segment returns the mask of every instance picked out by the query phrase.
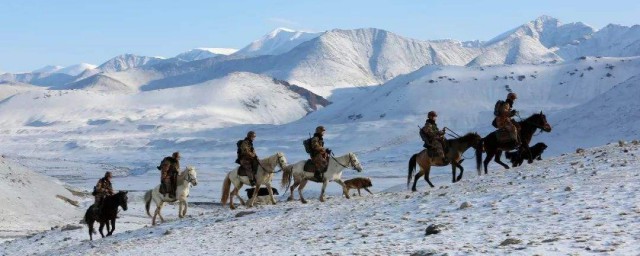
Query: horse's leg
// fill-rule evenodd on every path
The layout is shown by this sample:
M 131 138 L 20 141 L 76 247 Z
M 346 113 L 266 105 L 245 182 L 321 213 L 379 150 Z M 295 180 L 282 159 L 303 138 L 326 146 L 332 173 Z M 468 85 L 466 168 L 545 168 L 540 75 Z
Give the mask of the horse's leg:
M 186 201 L 187 200 L 183 201 L 184 205 L 182 215 L 183 219 L 186 215 L 188 206 L 188 202 Z
M 261 186 L 262 185 L 258 182 L 257 182 L 251 199 L 249 199 L 247 203 L 248 203 L 247 207 L 253 207 L 254 204 L 257 199 L 259 190 Z
M 286 199 L 289 201 L 293 201 L 294 199 L 294 192 L 295 188 L 299 186 L 300 185 L 300 181 L 296 179 L 296 181 L 295 179 L 293 185 L 291 185 L 290 190 L 290 196 Z
M 431 166 L 428 166 L 425 170 L 425 179 L 432 188 L 435 187 L 431 182 L 429 178 L 430 174 L 430 170 Z
M 420 171 L 416 174 L 414 178 L 414 182 L 412 187 L 412 191 L 414 192 L 418 190 L 417 189 L 416 186 L 418 181 L 423 174 L 424 176 L 424 170 L 420 165 Z
M 116 220 L 115 218 L 110 220 L 111 224 L 111 229 L 108 233 L 107 236 L 111 236 L 115 230 L 115 226 Z M 107 228 L 109 228 L 108 226 Z
M 273 194 L 272 188 L 270 183 L 267 183 L 266 186 L 268 190 L 271 201 L 273 205 L 276 205 L 276 201 Z
M 164 205 L 164 204 L 163 200 L 162 202 L 160 202 L 158 209 L 158 215 L 160 219 L 160 220 L 163 224 L 165 221 L 162 215 L 161 216 L 161 211 Z
M 107 235 L 105 236 L 110 236 L 110 228 L 111 230 L 110 220 L 106 220 L 105 225 L 106 223 L 106 227 Z
M 459 176 L 458 176 L 456 181 L 460 181 L 461 180 L 463 176 L 464 168 L 458 163 L 456 163 L 456 166 L 460 169 L 460 173 Z
M 100 222 L 99 231 L 99 232 L 101 235 L 103 239 L 105 236 L 103 233 L 103 229 L 105 225 L 105 222 Z
M 452 170 L 452 183 L 455 183 L 457 181 L 456 178 L 456 166 L 457 168 L 455 161 L 452 160 L 451 164 Z
M 496 152 L 496 155 L 494 161 L 502 166 L 506 169 L 510 169 L 510 167 L 501 161 L 502 151 L 500 150 Z
M 92 241 L 92 235 L 94 231 L 93 227 L 94 221 L 95 220 L 89 220 L 87 223 L 87 224 L 89 228 L 89 232 L 88 230 L 90 237 L 90 241 Z
M 484 170 L 485 174 L 488 174 L 488 166 L 489 162 L 493 159 L 495 153 L 496 153 L 495 151 L 491 151 L 487 150 L 487 155 L 483 163 L 484 165 Z
M 230 193 L 229 197 L 230 203 L 230 209 L 234 210 L 235 209 L 236 209 L 235 205 L 233 201 L 234 198 L 238 193 L 239 188 L 234 184 L 234 188 Z M 242 186 L 242 183 L 240 183 L 241 185 L 239 186 Z
M 298 188 L 298 192 L 302 203 L 306 204 L 308 202 L 304 199 L 303 195 L 303 192 L 302 192 L 308 181 L 305 179 L 303 179 L 300 184 Z
M 241 205 L 246 205 L 246 203 L 243 198 L 239 195 L 239 192 L 244 185 L 245 184 L 241 183 L 240 184 L 235 190 L 235 195 L 238 199 L 239 200 Z
M 325 202 L 324 196 L 327 184 L 328 184 L 328 180 L 324 179 L 321 190 L 321 193 L 319 199 L 320 202 Z
M 342 188 L 343 189 L 343 193 L 347 199 L 350 199 L 349 191 L 348 190 L 346 184 L 344 184 L 344 182 L 340 179 L 334 181 L 339 184 Z M 360 192 L 359 190 L 358 188 L 358 192 Z

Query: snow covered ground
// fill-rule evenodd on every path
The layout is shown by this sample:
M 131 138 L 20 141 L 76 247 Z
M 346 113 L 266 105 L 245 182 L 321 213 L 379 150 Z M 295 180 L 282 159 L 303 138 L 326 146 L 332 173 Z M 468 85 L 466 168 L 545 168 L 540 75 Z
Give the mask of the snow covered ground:
M 639 159 L 640 145 L 627 142 L 624 146 L 613 144 L 551 158 L 507 171 L 500 170 L 478 177 L 475 172 L 466 175 L 461 183 L 449 184 L 447 178 L 435 180 L 439 187 L 431 189 L 421 179 L 417 193 L 407 192 L 403 181 L 374 195 L 355 196 L 348 200 L 335 193 L 324 204 L 313 198 L 306 206 L 298 201 L 281 202 L 288 195 L 281 195 L 279 205 L 233 211 L 219 206 L 203 205 L 190 208 L 190 217 L 176 221 L 175 209 L 169 207 L 164 210 L 170 222 L 154 227 L 147 227 L 150 220 L 144 216 L 139 197 L 134 197 L 130 210 L 122 213 L 115 236 L 89 242 L 86 227 L 80 230 L 64 231 L 57 229 L 3 243 L 0 247 L 6 254 L 78 255 L 97 254 L 124 255 L 146 254 L 154 252 L 190 254 L 258 254 L 299 255 L 340 254 L 367 255 L 376 254 L 447 253 L 451 255 L 484 254 L 505 254 L 528 255 L 604 253 L 620 255 L 632 255 L 640 251 L 639 238 L 640 208 L 636 196 L 640 189 Z M 432 224 L 440 226 L 441 233 L 425 236 L 425 229 Z M 376 183 L 384 178 L 373 179 L 374 188 L 382 189 Z M 405 174 L 407 170 L 394 170 L 399 175 Z

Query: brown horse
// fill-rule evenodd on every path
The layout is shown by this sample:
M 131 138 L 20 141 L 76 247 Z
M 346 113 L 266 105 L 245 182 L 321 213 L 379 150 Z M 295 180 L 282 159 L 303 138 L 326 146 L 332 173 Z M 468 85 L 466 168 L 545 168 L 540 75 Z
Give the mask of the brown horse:
M 408 171 L 407 188 L 411 182 L 412 176 L 416 168 L 416 162 L 420 167 L 420 171 L 415 176 L 414 182 L 412 187 L 412 191 L 416 191 L 416 183 L 422 175 L 425 175 L 425 179 L 431 187 L 434 187 L 429 178 L 431 166 L 445 166 L 451 164 L 452 168 L 452 182 L 454 183 L 461 180 L 464 170 L 460 163 L 464 160 L 462 154 L 471 147 L 477 147 L 482 137 L 476 133 L 469 133 L 459 138 L 446 140 L 447 146 L 448 144 L 446 155 L 453 162 L 444 162 L 442 158 L 438 157 L 429 157 L 426 149 L 414 155 L 410 158 Z M 461 170 L 460 174 L 456 179 L 456 167 Z
M 487 155 L 484 161 L 484 170 L 485 174 L 488 174 L 488 163 L 495 157 L 495 162 L 501 165 L 506 169 L 510 167 L 504 163 L 500 159 L 503 151 L 509 151 L 517 148 L 517 145 L 512 144 L 508 145 L 498 143 L 496 132 L 494 131 L 482 139 L 480 147 L 476 147 L 476 158 L 478 175 L 481 175 L 482 149 Z M 545 116 L 542 112 L 534 114 L 523 121 L 517 122 L 520 126 L 519 135 L 521 142 L 519 149 L 523 153 L 528 154 L 529 143 L 538 128 L 545 132 L 551 132 L 552 128 L 548 123 Z

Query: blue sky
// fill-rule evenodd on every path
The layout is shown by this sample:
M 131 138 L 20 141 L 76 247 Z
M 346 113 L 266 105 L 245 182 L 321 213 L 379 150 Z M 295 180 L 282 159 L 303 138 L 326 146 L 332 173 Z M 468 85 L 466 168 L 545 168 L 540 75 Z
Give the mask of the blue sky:
M 610 23 L 626 25 L 640 24 L 640 1 L 588 0 L 576 1 L 572 0 L 504 1 L 479 0 L 471 1 L 436 0 L 410 1 L 345 1 L 284 1 L 280 0 L 246 1 L 148 1 L 144 0 L 74 1 L 67 0 L 37 1 L 26 0 L 18 1 L 0 0 L 0 72 L 17 72 L 28 71 L 51 64 L 64 66 L 84 62 L 98 65 L 112 57 L 124 53 L 170 57 L 195 47 L 221 47 L 240 48 L 277 27 L 283 27 L 314 31 L 321 31 L 337 28 L 354 28 L 373 27 L 385 29 L 407 37 L 419 39 L 436 39 L 449 38 L 461 40 L 487 40 L 499 34 L 544 14 L 558 18 L 565 23 L 581 21 L 598 29 Z

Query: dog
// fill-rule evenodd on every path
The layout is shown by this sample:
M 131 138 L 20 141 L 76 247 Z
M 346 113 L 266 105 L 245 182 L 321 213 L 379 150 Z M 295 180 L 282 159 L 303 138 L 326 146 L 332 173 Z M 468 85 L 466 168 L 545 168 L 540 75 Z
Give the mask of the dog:
M 263 204 L 271 204 L 271 201 L 270 201 L 268 189 L 265 187 L 261 187 L 258 191 L 258 198 L 256 198 L 256 203 Z M 247 188 L 249 189 L 245 189 L 248 198 L 251 199 L 255 190 L 255 188 Z M 279 195 L 279 193 L 277 189 L 276 188 L 272 188 L 273 195 Z
M 535 160 L 542 160 L 541 156 L 544 151 L 548 146 L 544 143 L 538 143 L 533 146 L 529 148 L 529 152 L 522 152 L 518 151 L 512 152 L 506 152 L 505 157 L 511 161 L 513 167 L 519 166 L 525 161 L 523 160 L 528 160 L 529 165 Z
M 360 190 L 363 189 L 373 195 L 373 193 L 367 188 L 372 187 L 372 183 L 370 178 L 364 177 L 359 177 L 348 180 L 344 181 L 344 182 L 346 189 L 346 193 L 348 194 L 351 189 L 357 189 L 358 191 L 358 195 L 361 196 Z

